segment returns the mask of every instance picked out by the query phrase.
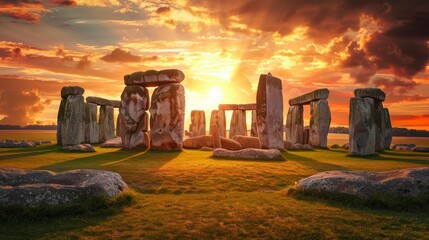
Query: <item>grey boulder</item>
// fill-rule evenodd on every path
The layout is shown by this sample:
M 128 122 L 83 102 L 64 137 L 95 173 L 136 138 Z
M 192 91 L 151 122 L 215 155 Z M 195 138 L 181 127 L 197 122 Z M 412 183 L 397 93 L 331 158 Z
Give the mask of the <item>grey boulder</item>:
M 264 159 L 268 160 L 279 159 L 281 158 L 281 152 L 277 149 L 262 149 L 248 148 L 235 151 L 218 148 L 213 150 L 213 156 L 216 157 L 228 158 L 239 159 Z

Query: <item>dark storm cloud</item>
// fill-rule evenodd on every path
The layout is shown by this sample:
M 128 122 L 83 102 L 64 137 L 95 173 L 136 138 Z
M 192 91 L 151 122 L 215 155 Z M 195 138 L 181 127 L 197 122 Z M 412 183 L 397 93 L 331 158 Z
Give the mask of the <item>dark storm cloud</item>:
M 51 5 L 62 6 L 68 7 L 73 6 L 77 6 L 77 2 L 73 0 L 49 0 L 48 3 L 49 4 Z
M 170 7 L 166 6 L 162 7 L 159 7 L 156 11 L 157 14 L 162 14 L 167 13 L 171 11 Z
M 381 87 L 385 91 L 389 93 L 395 91 L 393 90 L 397 90 L 399 93 L 403 93 L 414 89 L 417 85 L 417 83 L 411 80 L 397 78 L 397 77 L 390 79 L 382 77 L 376 77 L 372 81 L 376 87 Z

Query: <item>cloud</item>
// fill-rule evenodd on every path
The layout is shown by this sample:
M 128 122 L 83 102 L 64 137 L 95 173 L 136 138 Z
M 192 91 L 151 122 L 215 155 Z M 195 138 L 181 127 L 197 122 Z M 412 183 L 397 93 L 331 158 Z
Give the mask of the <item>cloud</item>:
M 100 58 L 102 60 L 108 62 L 139 62 L 141 59 L 141 57 L 133 55 L 128 51 L 120 49 L 121 48 L 117 48 L 110 53 Z
M 35 122 L 35 116 L 43 111 L 51 102 L 50 100 L 41 101 L 37 90 L 29 90 L 25 91 L 19 90 L 6 90 L 1 93 L 0 98 L 0 114 L 4 116 L 0 121 L 0 124 L 4 124 L 19 125 L 24 126 Z
M 18 0 L 0 0 L 0 13 L 12 18 L 22 20 L 29 22 L 39 22 L 41 15 L 51 11 L 46 9 L 45 8 L 42 1 Z
M 171 8 L 170 10 L 170 7 L 166 6 L 162 7 L 159 7 L 156 11 L 157 14 L 164 14 L 170 12 Z
M 77 2 L 74 0 L 49 0 L 48 3 L 48 4 L 58 6 L 68 7 L 73 6 L 77 6 Z
M 396 91 L 400 93 L 404 93 L 414 89 L 417 85 L 418 84 L 414 81 L 409 79 L 402 79 L 395 77 L 392 79 L 387 78 L 383 77 L 377 77 L 372 80 L 372 81 L 376 87 L 380 87 L 385 91 L 389 93 L 394 93 L 392 92 Z

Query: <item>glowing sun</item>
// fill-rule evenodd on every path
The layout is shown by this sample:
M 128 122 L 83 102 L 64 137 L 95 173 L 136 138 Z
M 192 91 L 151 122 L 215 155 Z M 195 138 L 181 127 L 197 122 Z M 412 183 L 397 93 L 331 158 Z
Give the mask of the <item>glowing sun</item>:
M 216 87 L 214 87 L 210 89 L 208 93 L 209 102 L 214 105 L 219 105 L 217 104 L 221 103 L 223 96 L 223 94 L 220 88 Z

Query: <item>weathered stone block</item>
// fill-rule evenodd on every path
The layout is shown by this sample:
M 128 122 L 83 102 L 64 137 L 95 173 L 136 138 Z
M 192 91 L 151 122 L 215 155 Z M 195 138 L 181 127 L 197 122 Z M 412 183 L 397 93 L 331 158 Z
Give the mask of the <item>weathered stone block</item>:
M 303 106 L 301 105 L 293 105 L 289 107 L 286 124 L 286 141 L 290 142 L 292 144 L 299 143 L 303 143 L 303 127 L 304 123 L 303 114 Z
M 92 103 L 85 103 L 85 142 L 88 143 L 94 144 L 95 143 L 99 143 L 99 126 L 97 122 L 97 105 Z
M 258 84 L 256 104 L 257 106 L 256 113 L 257 111 L 257 125 L 258 133 L 261 145 L 261 148 L 270 148 L 283 149 L 284 145 L 283 140 L 283 106 L 282 83 L 280 79 L 275 77 L 270 74 L 261 74 L 259 80 Z
M 57 134 L 56 132 L 57 143 L 58 145 L 62 145 L 62 126 L 64 119 L 64 115 L 66 100 L 64 99 L 62 99 L 60 103 L 58 112 L 57 117 Z
M 259 137 L 258 133 L 257 124 L 257 117 L 256 110 L 252 110 L 251 124 L 251 128 L 250 135 L 253 137 Z
M 374 100 L 371 98 L 363 98 L 355 97 L 350 99 L 349 131 L 349 153 L 356 155 L 369 155 L 375 153 L 375 135 L 374 112 Z
M 384 145 L 383 143 L 384 149 L 390 149 L 390 146 L 392 142 L 392 137 L 393 133 L 392 130 L 392 126 L 390 118 L 389 110 L 386 108 L 383 109 L 384 115 L 384 119 L 385 123 L 384 124 L 386 132 L 385 131 L 384 140 Z
M 99 140 L 100 142 L 104 142 L 115 137 L 114 116 L 114 108 L 111 106 L 102 106 L 100 107 L 99 128 Z
M 293 98 L 289 100 L 289 105 L 301 105 L 310 104 L 311 101 L 313 101 L 321 99 L 327 99 L 329 95 L 329 90 L 325 88 L 323 89 L 318 89 L 300 96 Z
M 242 135 L 246 136 L 247 135 L 246 116 L 246 112 L 243 110 L 233 110 L 231 121 L 230 125 L 229 138 L 233 138 L 236 135 Z
M 359 89 L 355 89 L 354 92 L 355 97 L 360 97 L 364 98 L 365 97 L 369 97 L 374 99 L 374 101 L 384 101 L 386 96 L 384 92 L 381 89 L 377 88 L 361 88 Z
M 327 138 L 329 131 L 331 119 L 331 114 L 329 106 L 327 99 L 319 99 L 321 100 L 312 101 L 310 104 L 310 113 L 311 117 L 310 118 L 309 135 L 309 139 L 308 143 L 312 146 L 321 147 L 327 148 Z
M 70 145 L 76 145 L 84 142 L 85 138 L 84 139 L 85 123 L 85 108 L 84 99 L 82 95 L 69 95 L 67 98 L 64 109 L 64 116 L 63 121 L 61 125 L 61 142 L 63 146 Z
M 61 90 L 61 95 L 62 99 L 68 99 L 66 98 L 70 95 L 83 95 L 84 91 L 85 91 L 82 87 L 76 86 L 66 86 L 68 87 L 63 87 Z
M 211 115 L 210 121 L 210 125 L 216 124 L 218 128 L 219 134 L 222 137 L 226 137 L 226 124 L 225 111 L 223 110 L 212 110 Z M 212 133 L 210 130 L 210 135 L 212 135 Z
M 194 136 L 206 135 L 206 129 L 205 112 L 201 110 L 195 110 L 191 111 L 191 123 L 189 127 L 189 131 L 193 134 L 191 135 Z
M 150 120 L 151 134 L 151 149 L 172 151 L 181 150 L 183 144 L 184 126 L 185 102 L 185 93 L 184 88 L 180 83 L 164 84 L 156 88 L 152 96 L 150 111 L 151 116 Z
M 164 84 L 179 83 L 183 81 L 185 77 L 184 73 L 182 71 L 175 69 L 168 69 L 166 70 L 157 71 L 155 70 L 149 70 L 145 72 L 136 72 L 129 75 L 125 75 L 124 78 L 125 85 L 139 85 L 145 87 L 153 87 L 160 86 Z

